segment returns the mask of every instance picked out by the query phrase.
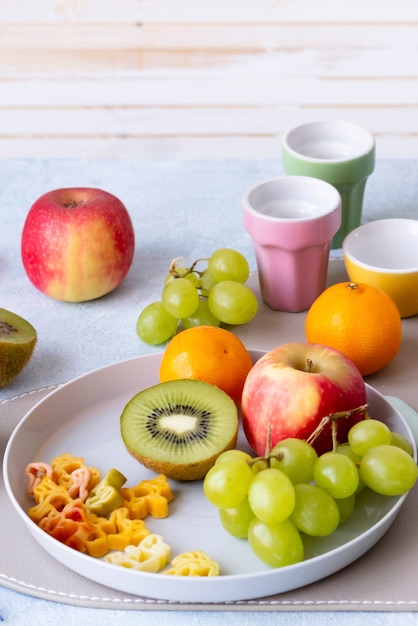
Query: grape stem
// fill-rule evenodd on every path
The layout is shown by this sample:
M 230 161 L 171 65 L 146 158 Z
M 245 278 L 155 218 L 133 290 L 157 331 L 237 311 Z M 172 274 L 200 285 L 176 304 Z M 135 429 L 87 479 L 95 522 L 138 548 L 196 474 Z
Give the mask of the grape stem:
M 334 451 L 338 445 L 337 434 L 337 424 L 338 420 L 344 418 L 346 419 L 355 414 L 360 413 L 365 413 L 365 419 L 369 419 L 369 415 L 367 411 L 368 404 L 364 404 L 356 408 L 349 410 L 332 413 L 322 418 L 316 428 L 306 440 L 306 443 L 312 445 L 324 428 L 331 422 L 332 445 Z M 266 443 L 264 456 L 255 457 L 247 461 L 251 467 L 252 466 L 259 461 L 266 461 L 266 467 L 271 467 L 271 459 L 281 460 L 284 456 L 281 452 L 271 455 L 271 425 L 269 422 L 267 429 Z
M 265 455 L 266 458 L 269 458 L 271 450 L 271 423 L 268 423 L 267 436 L 266 440 Z
M 368 404 L 364 404 L 356 408 L 349 410 L 332 413 L 322 418 L 318 425 L 308 438 L 306 440 L 307 443 L 311 445 L 317 438 L 325 427 L 331 422 L 331 426 L 333 449 L 335 449 L 338 443 L 337 438 L 337 420 L 344 418 L 346 419 L 355 414 L 365 412 L 366 419 L 368 416 L 367 410 Z
M 171 274 L 176 278 L 183 277 L 187 274 L 195 272 L 200 278 L 203 272 L 197 270 L 196 267 L 199 262 L 204 261 L 208 261 L 208 258 L 200 258 L 195 260 L 189 268 L 184 268 L 185 273 L 179 273 L 177 269 L 178 263 L 184 261 L 184 257 L 177 257 L 173 259 L 170 265 L 169 272 Z

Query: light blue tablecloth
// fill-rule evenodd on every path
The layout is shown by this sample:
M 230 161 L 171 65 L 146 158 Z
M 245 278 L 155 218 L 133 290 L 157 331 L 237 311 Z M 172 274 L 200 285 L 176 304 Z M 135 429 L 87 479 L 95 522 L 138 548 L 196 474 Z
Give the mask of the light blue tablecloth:
M 129 160 L 109 161 L 93 161 L 81 160 L 0 161 L 0 306 L 24 316 L 38 329 L 39 341 L 30 363 L 12 385 L 0 391 L 0 402 L 13 396 L 68 380 L 98 367 L 124 359 L 161 350 L 141 343 L 135 335 L 136 318 L 146 303 L 159 299 L 163 278 L 173 257 L 184 256 L 188 262 L 207 255 L 219 246 L 236 247 L 247 256 L 253 270 L 255 265 L 251 241 L 242 224 L 241 197 L 246 188 L 263 179 L 284 174 L 279 161 L 238 161 L 154 162 Z M 20 258 L 20 236 L 26 214 L 34 200 L 48 190 L 63 186 L 97 186 L 114 193 L 125 203 L 132 216 L 137 240 L 135 259 L 129 275 L 121 287 L 105 298 L 92 302 L 75 305 L 53 301 L 35 290 L 26 278 Z M 172 611 L 150 612 L 95 610 L 42 600 L 0 587 L 0 615 L 8 625 L 28 624 L 32 625 L 113 624 L 118 620 L 125 624 L 189 625 L 222 623 L 226 626 L 284 623 L 290 626 L 338 624 L 342 626 L 365 624 L 417 624 L 418 618 L 416 613 L 320 613 L 188 612 Z M 369 180 L 366 190 L 363 221 L 384 217 L 418 217 L 418 163 L 414 161 L 378 161 L 375 172 Z

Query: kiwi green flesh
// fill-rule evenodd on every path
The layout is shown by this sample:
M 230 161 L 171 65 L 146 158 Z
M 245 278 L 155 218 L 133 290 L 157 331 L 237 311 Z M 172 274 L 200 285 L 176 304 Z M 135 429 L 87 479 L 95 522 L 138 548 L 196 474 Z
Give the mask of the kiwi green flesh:
M 12 312 L 5 309 L 0 308 L 0 388 L 8 385 L 21 371 L 26 366 L 32 355 L 37 339 L 37 333 L 35 329 L 28 321 Z
M 135 395 L 126 405 L 121 415 L 120 424 L 122 439 L 129 453 L 148 468 L 175 480 L 197 480 L 203 478 L 220 454 L 225 450 L 235 447 L 238 433 L 238 411 L 234 401 L 224 392 L 211 384 L 198 380 L 188 379 L 165 382 L 149 387 Z

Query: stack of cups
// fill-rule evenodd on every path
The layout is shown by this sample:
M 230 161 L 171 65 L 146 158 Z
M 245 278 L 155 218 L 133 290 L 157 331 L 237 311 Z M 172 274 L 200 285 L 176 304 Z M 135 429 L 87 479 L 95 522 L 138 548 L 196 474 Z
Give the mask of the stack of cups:
M 361 223 L 364 192 L 367 179 L 374 169 L 375 157 L 375 141 L 370 132 L 354 124 L 340 121 L 309 122 L 291 130 L 282 139 L 282 163 L 287 176 L 262 182 L 245 193 L 243 198 L 244 224 L 253 241 L 259 275 L 261 294 L 265 302 L 273 309 L 294 312 L 307 310 L 325 288 L 327 276 L 330 248 L 340 248 L 346 235 Z

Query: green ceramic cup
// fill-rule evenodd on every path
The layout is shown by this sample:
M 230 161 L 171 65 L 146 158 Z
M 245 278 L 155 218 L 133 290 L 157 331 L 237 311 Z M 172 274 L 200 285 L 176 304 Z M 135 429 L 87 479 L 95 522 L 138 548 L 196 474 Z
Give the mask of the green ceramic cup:
M 362 216 L 364 193 L 367 180 L 374 170 L 375 162 L 375 143 L 373 135 L 367 130 L 353 123 L 336 120 L 329 120 L 306 123 L 292 129 L 285 134 L 282 141 L 282 163 L 285 173 L 289 175 L 308 176 L 321 179 L 333 185 L 339 191 L 342 201 L 342 217 L 341 226 L 332 241 L 331 248 L 342 248 L 342 242 L 347 234 L 360 225 Z

